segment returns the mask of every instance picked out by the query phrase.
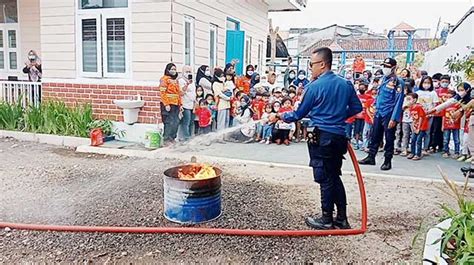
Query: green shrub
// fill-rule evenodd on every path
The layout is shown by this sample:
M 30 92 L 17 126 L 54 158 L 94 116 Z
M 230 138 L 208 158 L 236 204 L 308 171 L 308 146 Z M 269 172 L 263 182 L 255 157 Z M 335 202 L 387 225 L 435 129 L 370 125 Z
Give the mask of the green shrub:
M 9 104 L 4 102 L 0 102 L 0 129 L 13 130 L 22 130 L 23 126 L 24 110 L 21 104 L 21 100 L 18 100 L 18 103 L 13 104 Z

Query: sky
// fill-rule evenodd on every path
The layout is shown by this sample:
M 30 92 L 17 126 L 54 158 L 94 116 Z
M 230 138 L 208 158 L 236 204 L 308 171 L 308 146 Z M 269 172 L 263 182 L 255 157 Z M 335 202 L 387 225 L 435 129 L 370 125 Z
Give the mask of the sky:
M 389 29 L 394 27 L 403 21 L 411 25 L 416 28 L 430 28 L 432 37 L 435 33 L 438 21 L 441 16 L 441 22 L 447 22 L 455 25 L 474 4 L 474 0 L 447 0 L 443 1 L 431 0 L 400 0 L 396 1 L 390 0 L 367 0 L 363 1 L 337 0 L 309 0 L 305 10 L 301 12 L 282 12 L 270 13 L 269 17 L 272 18 L 274 26 L 279 26 L 281 30 L 286 30 L 292 27 L 312 27 L 321 28 L 332 24 L 345 25 L 349 24 L 356 25 L 367 25 L 373 32 L 382 33 L 385 29 Z

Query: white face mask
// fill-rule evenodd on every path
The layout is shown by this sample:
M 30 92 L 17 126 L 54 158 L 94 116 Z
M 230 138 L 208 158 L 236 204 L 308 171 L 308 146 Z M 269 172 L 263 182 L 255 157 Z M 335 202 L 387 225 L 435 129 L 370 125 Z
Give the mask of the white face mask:
M 211 76 L 211 72 L 209 71 L 205 71 L 205 75 L 207 76 Z
M 387 76 L 391 74 L 392 72 L 392 68 L 384 68 L 382 69 L 384 76 Z
M 297 77 L 301 80 L 305 79 L 305 75 L 300 75 Z
M 449 83 L 445 82 L 441 82 L 440 85 L 442 88 L 448 88 L 449 87 Z
M 292 79 L 296 78 L 295 77 L 295 74 L 289 74 L 289 78 Z
M 226 80 L 225 77 L 219 77 L 218 80 L 222 82 L 224 82 Z
M 176 75 L 176 70 L 169 70 L 169 74 L 173 76 Z
M 462 98 L 463 97 L 467 94 L 466 91 L 461 91 L 463 92 L 459 92 L 459 96 Z
M 27 57 L 30 59 L 28 60 L 35 60 L 36 58 L 36 56 L 35 55 L 31 55 Z
M 423 89 L 427 90 L 432 86 L 429 84 L 424 84 L 422 85 Z
M 250 76 L 251 76 L 255 73 L 252 71 L 247 71 L 247 75 Z

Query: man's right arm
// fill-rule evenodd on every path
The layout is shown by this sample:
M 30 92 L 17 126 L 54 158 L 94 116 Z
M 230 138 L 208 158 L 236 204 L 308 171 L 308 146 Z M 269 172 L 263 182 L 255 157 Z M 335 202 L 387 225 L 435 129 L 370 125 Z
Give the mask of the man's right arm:
M 315 96 L 316 87 L 312 87 L 310 88 L 308 87 L 306 92 L 304 95 L 302 100 L 300 104 L 296 110 L 291 112 L 287 112 L 281 115 L 280 118 L 284 121 L 289 123 L 291 122 L 295 122 L 307 116 L 307 115 L 311 110 L 313 108 L 316 95 Z

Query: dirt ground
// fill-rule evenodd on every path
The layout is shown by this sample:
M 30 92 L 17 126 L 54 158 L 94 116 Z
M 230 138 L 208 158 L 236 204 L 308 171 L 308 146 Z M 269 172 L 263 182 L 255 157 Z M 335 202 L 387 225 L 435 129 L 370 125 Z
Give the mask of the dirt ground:
M 305 262 L 339 263 L 364 262 L 420 262 L 425 230 L 439 220 L 442 213 L 438 204 L 444 202 L 455 203 L 452 199 L 440 190 L 445 188 L 443 184 L 420 181 L 369 177 L 365 179 L 369 209 L 369 231 L 361 236 L 338 237 L 273 238 L 202 235 L 159 235 L 35 232 L 4 229 L 0 230 L 0 263 L 36 262 L 155 263 L 192 263 Z M 163 218 L 162 173 L 168 167 L 178 165 L 181 161 L 134 159 L 130 158 L 77 154 L 72 151 L 39 144 L 0 139 L 0 221 L 49 224 L 130 226 L 176 226 Z M 307 229 L 303 217 L 319 212 L 319 187 L 312 181 L 311 170 L 293 169 L 236 164 L 220 165 L 223 170 L 223 215 L 216 221 L 202 226 L 248 229 Z M 349 217 L 353 227 L 360 226 L 360 201 L 355 176 L 344 176 L 349 203 Z M 470 197 L 474 192 L 469 190 Z

